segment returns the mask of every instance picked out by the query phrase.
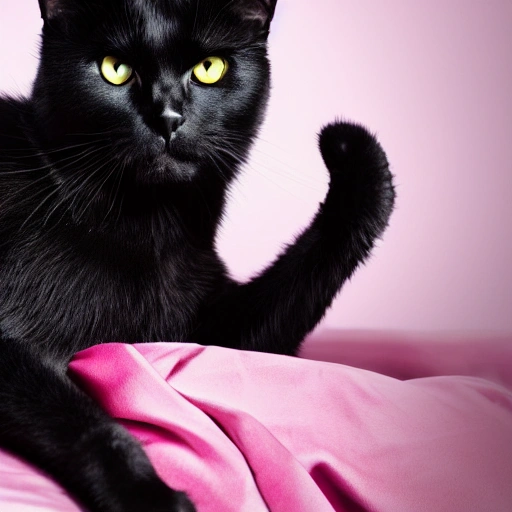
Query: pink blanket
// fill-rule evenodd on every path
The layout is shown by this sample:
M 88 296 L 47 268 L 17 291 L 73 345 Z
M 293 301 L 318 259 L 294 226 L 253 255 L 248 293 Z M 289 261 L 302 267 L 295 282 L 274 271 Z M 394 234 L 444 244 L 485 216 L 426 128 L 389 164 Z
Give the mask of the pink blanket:
M 202 512 L 290 512 L 364 511 L 393 512 L 464 512 L 473 511 L 510 512 L 512 508 L 512 391 L 497 383 L 474 377 L 433 377 L 401 381 L 391 377 L 338 364 L 183 344 L 158 344 L 136 345 L 106 344 L 79 353 L 71 365 L 71 375 L 95 399 L 142 441 L 159 474 L 173 487 L 186 490 Z M 57 485 L 33 468 L 9 455 L 0 453 L 0 512 L 78 511 L 78 507 Z

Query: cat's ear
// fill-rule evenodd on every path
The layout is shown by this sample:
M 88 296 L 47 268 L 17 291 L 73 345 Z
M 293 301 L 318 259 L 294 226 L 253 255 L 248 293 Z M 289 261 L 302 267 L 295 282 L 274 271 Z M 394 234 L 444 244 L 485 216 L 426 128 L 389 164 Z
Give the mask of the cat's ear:
M 237 0 L 234 7 L 238 15 L 242 17 L 245 21 L 249 21 L 255 24 L 262 33 L 268 34 L 270 28 L 270 24 L 273 18 L 276 6 L 277 0 Z
M 64 11 L 63 0 L 39 0 L 39 4 L 42 18 L 45 22 L 54 18 L 60 14 Z

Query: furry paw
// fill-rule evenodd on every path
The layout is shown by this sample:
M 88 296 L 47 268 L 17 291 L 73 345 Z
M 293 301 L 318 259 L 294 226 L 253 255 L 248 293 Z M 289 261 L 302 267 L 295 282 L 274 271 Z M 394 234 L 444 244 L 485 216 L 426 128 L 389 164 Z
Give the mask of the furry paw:
M 141 512 L 196 512 L 196 508 L 185 493 L 180 491 L 175 491 L 162 482 L 157 480 L 130 497 L 128 493 L 124 498 L 129 498 L 121 510 L 128 512 L 134 511 Z
M 378 236 L 386 227 L 393 208 L 395 196 L 392 176 L 385 153 L 374 136 L 369 133 L 365 128 L 359 125 L 340 122 L 335 122 L 324 127 L 320 133 L 319 144 L 323 159 L 329 171 L 331 179 L 329 190 L 323 210 L 330 215 L 334 215 L 348 224 L 362 223 L 373 226 L 374 236 Z
M 172 510 L 176 512 L 196 512 L 196 509 L 185 493 L 177 492 L 174 507 Z
M 130 497 L 129 494 L 123 498 L 123 503 L 114 508 L 111 506 L 106 510 L 118 510 L 124 512 L 196 512 L 196 508 L 185 493 L 162 487 L 153 494 L 148 494 L 144 492 Z

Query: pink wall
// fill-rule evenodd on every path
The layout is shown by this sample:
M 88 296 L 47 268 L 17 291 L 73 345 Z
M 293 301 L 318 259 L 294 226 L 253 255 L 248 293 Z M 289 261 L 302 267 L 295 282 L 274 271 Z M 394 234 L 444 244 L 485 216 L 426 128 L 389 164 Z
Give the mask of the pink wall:
M 443 330 L 512 331 L 512 57 L 512 1 L 471 2 L 460 0 L 421 2 L 390 0 L 385 2 L 328 0 L 280 0 L 271 38 L 271 52 L 274 74 L 274 90 L 268 119 L 250 165 L 234 191 L 219 247 L 235 275 L 245 278 L 262 268 L 309 220 L 326 191 L 327 177 L 316 148 L 315 135 L 321 125 L 338 116 L 363 122 L 376 132 L 388 153 L 398 185 L 399 202 L 390 227 L 369 265 L 360 270 L 346 287 L 323 322 L 326 327 Z M 19 0 L 3 4 L 0 22 L 0 90 L 26 90 L 35 70 L 36 36 L 40 25 L 36 0 Z

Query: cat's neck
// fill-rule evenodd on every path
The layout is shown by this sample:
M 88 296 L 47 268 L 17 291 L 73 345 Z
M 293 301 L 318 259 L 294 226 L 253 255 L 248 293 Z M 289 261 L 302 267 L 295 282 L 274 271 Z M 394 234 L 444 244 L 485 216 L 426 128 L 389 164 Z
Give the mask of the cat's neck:
M 213 251 L 216 233 L 224 205 L 224 193 L 209 194 L 197 187 L 151 187 L 129 191 L 120 204 L 114 206 L 105 218 L 104 210 L 92 211 L 78 219 L 69 212 L 65 212 L 65 222 L 57 218 L 42 229 L 48 234 L 62 229 L 66 223 L 65 234 L 68 244 L 83 248 L 90 247 L 107 257 L 118 258 L 139 258 L 143 260 L 154 260 L 189 249 L 197 251 Z

